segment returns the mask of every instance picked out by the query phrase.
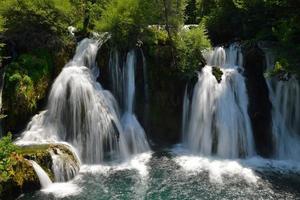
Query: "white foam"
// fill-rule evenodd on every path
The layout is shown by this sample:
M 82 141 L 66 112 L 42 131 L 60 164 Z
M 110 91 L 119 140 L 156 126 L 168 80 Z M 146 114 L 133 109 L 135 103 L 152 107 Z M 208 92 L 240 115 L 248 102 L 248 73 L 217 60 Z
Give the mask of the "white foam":
M 44 193 L 48 194 L 52 194 L 57 198 L 63 198 L 69 196 L 75 196 L 81 193 L 82 192 L 82 188 L 81 188 L 75 184 L 71 182 L 67 182 L 69 183 L 54 183 L 52 184 L 48 187 L 42 190 L 40 190 Z
M 117 163 L 110 165 L 104 165 L 106 164 L 100 165 L 83 165 L 80 170 L 80 173 L 102 174 L 104 174 L 108 175 L 110 171 L 117 171 L 132 170 L 136 170 L 142 178 L 146 178 L 148 175 L 148 169 L 147 165 L 152 155 L 152 152 L 148 152 L 144 153 L 138 154 L 134 156 L 129 160 L 127 162 L 121 163 Z
M 223 184 L 223 180 L 225 175 L 229 177 L 233 177 L 238 176 L 242 178 L 249 184 L 256 184 L 259 178 L 251 168 L 245 167 L 235 160 L 219 160 L 211 158 L 196 156 L 180 156 L 175 158 L 176 163 L 178 163 L 183 169 L 187 171 L 192 172 L 192 174 L 197 173 L 204 171 L 207 171 L 209 174 L 209 178 L 210 182 L 214 183 Z
M 267 171 L 285 174 L 290 173 L 300 173 L 300 162 L 288 160 L 276 160 L 266 159 L 259 157 L 255 157 L 244 159 L 222 159 L 214 157 L 206 157 L 198 155 L 194 155 L 185 149 L 180 146 L 175 147 L 172 152 L 176 155 L 175 162 L 179 165 L 189 174 L 194 175 L 201 172 L 208 172 L 210 182 L 214 183 L 223 184 L 225 177 L 234 178 L 236 177 L 245 180 L 248 184 L 252 184 L 256 185 L 260 179 L 258 175 L 257 177 L 256 171 Z

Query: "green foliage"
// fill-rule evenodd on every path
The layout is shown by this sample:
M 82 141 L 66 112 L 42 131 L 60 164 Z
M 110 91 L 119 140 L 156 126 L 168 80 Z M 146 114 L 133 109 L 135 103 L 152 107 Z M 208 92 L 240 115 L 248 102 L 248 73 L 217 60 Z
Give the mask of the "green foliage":
M 71 5 L 68 1 L 52 0 L 2 0 L 0 3 L 0 15 L 7 19 L 5 26 L 6 30 L 5 35 L 9 40 L 14 41 L 21 50 L 29 50 L 37 48 L 45 48 L 58 49 L 68 42 L 68 36 L 67 27 L 76 22 L 76 17 L 71 15 L 73 11 Z
M 12 53 L 20 56 L 11 61 L 9 58 L 5 63 L 5 83 L 3 93 L 3 106 L 2 110 L 6 117 L 3 124 L 6 131 L 10 130 L 16 132 L 26 124 L 28 119 L 35 113 L 39 103 L 46 97 L 46 93 L 51 80 L 53 71 L 59 71 L 69 58 L 70 50 L 73 46 L 74 40 L 70 35 L 68 31 L 68 26 L 79 24 L 82 20 L 81 16 L 75 14 L 76 8 L 70 0 L 0 0 L 0 30 L 1 40 L 3 37 L 7 47 L 3 49 L 6 57 L 12 57 Z M 51 68 L 55 65 L 55 69 Z
M 0 182 L 4 181 L 4 182 L 8 180 L 13 174 L 14 176 L 13 167 L 13 166 L 16 162 L 16 161 L 13 156 L 13 153 L 16 153 L 17 149 L 18 150 L 17 146 L 12 143 L 12 136 L 10 132 L 7 136 L 3 137 L 0 141 Z
M 143 22 L 143 15 L 139 7 L 139 2 L 136 0 L 112 0 L 106 7 L 104 12 L 103 12 L 101 20 L 96 24 L 96 28 L 103 31 L 111 32 L 113 39 L 116 43 L 116 44 L 129 43 L 132 38 L 136 40 L 137 36 L 140 32 L 141 27 Z
M 211 47 L 210 42 L 210 41 L 207 36 L 205 29 L 203 25 L 199 25 L 199 26 L 195 28 L 191 28 L 191 30 L 183 30 L 179 35 L 177 40 L 176 41 L 176 45 L 178 53 L 179 61 L 179 65 L 180 71 L 184 72 L 192 76 L 196 70 L 200 70 L 205 64 L 204 58 L 202 56 L 202 51 Z
M 168 34 L 166 30 L 159 27 L 160 26 L 153 26 L 155 25 L 148 27 L 145 31 L 143 35 L 142 40 L 144 43 L 150 46 L 162 45 L 166 45 L 168 41 Z
M 278 45 L 276 49 L 277 55 L 277 61 L 278 67 L 280 65 L 282 69 L 281 71 L 287 71 L 285 72 L 290 73 L 297 74 L 300 78 L 300 60 L 299 56 L 300 52 L 300 35 L 299 37 L 300 29 L 300 17 L 298 16 L 291 17 L 293 18 L 279 20 L 273 28 L 272 30 L 274 35 L 278 42 Z M 273 73 L 279 72 L 280 71 L 276 70 L 276 65 Z
M 81 30 L 85 33 L 89 31 L 94 29 L 95 24 L 100 20 L 103 10 L 105 6 L 110 0 L 69 0 L 69 1 L 74 8 L 73 12 L 77 14 L 76 18 L 78 18 L 77 23 L 73 26 L 76 26 L 77 29 Z
M 33 54 L 24 54 L 7 66 L 6 71 L 4 93 L 3 92 L 4 100 L 4 111 L 8 116 L 8 121 L 4 124 L 12 129 L 20 119 L 28 117 L 37 107 L 37 102 L 46 96 L 46 92 L 49 85 L 52 65 L 51 61 L 50 56 L 46 51 L 41 50 L 37 53 Z M 19 113 L 23 113 L 21 118 Z
M 4 30 L 5 21 L 4 17 L 0 15 L 0 33 L 2 33 L 5 29 Z
M 167 25 L 166 29 L 171 29 L 166 31 L 177 32 L 179 27 L 180 28 L 184 23 L 185 17 L 185 10 L 187 3 L 186 5 L 186 0 L 179 0 L 175 1 L 171 0 L 162 0 L 161 3 L 159 11 L 160 14 L 159 15 L 162 20 L 163 18 L 163 24 Z
M 132 47 L 139 39 L 143 37 L 143 34 L 148 34 L 147 30 L 149 26 L 154 24 L 159 26 L 160 24 L 167 31 L 170 41 L 174 35 L 175 38 L 180 26 L 184 23 L 184 18 L 185 0 L 172 1 L 174 0 L 151 0 L 147 1 L 139 0 L 112 0 L 108 2 L 103 10 L 101 18 L 96 24 L 96 30 L 105 31 L 112 33 L 113 42 L 124 47 Z
M 271 41 L 277 43 L 276 51 L 277 55 L 277 62 L 281 64 L 283 70 L 289 73 L 295 73 L 299 74 L 300 62 L 299 56 L 300 50 L 300 39 L 299 35 L 300 29 L 300 20 L 298 8 L 299 6 L 296 1 L 284 0 L 255 0 L 251 1 L 247 0 L 217 0 L 213 1 L 205 0 L 199 0 L 194 2 L 194 9 L 198 10 L 197 12 L 196 20 L 203 20 L 207 28 L 211 40 L 214 45 L 219 45 L 237 40 L 241 40 L 245 41 L 249 40 L 254 41 Z M 193 15 L 193 11 L 189 11 L 189 15 Z

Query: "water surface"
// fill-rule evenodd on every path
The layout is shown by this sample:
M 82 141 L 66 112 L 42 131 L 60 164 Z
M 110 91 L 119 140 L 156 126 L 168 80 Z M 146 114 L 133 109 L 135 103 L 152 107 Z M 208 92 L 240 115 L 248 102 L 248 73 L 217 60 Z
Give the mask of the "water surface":
M 147 200 L 154 199 L 161 199 L 165 200 L 172 199 L 267 199 L 300 199 L 300 167 L 299 163 L 290 161 L 278 161 L 266 160 L 259 158 L 254 158 L 246 160 L 221 160 L 214 158 L 200 157 L 189 154 L 180 148 L 176 147 L 175 149 L 167 149 L 161 150 L 151 153 L 145 153 L 137 156 L 126 163 L 121 164 L 86 166 L 82 166 L 80 173 L 75 179 L 68 183 L 55 184 L 48 189 L 29 194 L 24 195 L 19 198 L 21 200 L 38 199 L 36 200 L 53 199 L 91 200 L 126 199 L 143 199 Z

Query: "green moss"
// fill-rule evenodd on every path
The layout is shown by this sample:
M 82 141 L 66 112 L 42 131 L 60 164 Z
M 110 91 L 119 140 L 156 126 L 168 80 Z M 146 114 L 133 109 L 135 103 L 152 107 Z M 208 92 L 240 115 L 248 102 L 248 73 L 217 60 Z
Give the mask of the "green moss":
M 54 180 L 54 175 L 51 169 L 52 169 L 52 159 L 51 155 L 49 151 L 50 146 L 48 145 L 32 145 L 28 146 L 22 146 L 18 152 L 20 154 L 25 158 L 29 160 L 32 160 L 38 163 L 47 173 L 50 178 L 50 179 Z

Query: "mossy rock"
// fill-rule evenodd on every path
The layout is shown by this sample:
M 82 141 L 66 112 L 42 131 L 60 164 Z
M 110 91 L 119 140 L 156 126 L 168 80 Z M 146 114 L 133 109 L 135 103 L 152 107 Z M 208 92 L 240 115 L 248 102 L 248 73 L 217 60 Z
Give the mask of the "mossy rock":
M 222 71 L 219 67 L 215 66 L 213 66 L 212 69 L 212 73 L 215 77 L 219 84 L 220 82 L 221 84 L 223 72 Z
M 12 153 L 11 159 L 14 159 L 16 162 L 13 164 L 11 172 L 12 176 L 7 180 L 3 181 L 4 180 L 0 180 L 0 199 L 4 199 L 8 200 L 17 198 L 17 197 L 23 193 L 27 192 L 31 192 L 40 189 L 41 187 L 38 177 L 35 172 L 30 162 L 23 157 L 22 155 L 14 153 L 13 155 Z
M 44 144 L 42 145 L 34 145 L 22 146 L 19 152 L 23 155 L 23 157 L 29 160 L 32 160 L 36 162 L 45 170 L 52 181 L 54 180 L 54 172 L 52 171 L 52 167 L 53 163 L 51 153 L 49 152 L 53 152 L 54 154 L 58 154 L 57 151 L 59 150 L 65 155 L 65 159 L 67 160 L 71 160 L 78 164 L 78 168 L 80 164 L 80 162 L 78 159 L 69 148 L 67 145 L 61 144 Z
M 17 152 L 11 155 L 11 160 L 13 161 L 13 165 L 11 170 L 10 175 L 8 180 L 0 180 L 0 199 L 6 199 L 8 200 L 16 198 L 23 193 L 32 192 L 40 189 L 41 187 L 39 179 L 34 170 L 29 160 L 33 160 L 41 166 L 48 175 L 53 182 L 54 178 L 54 173 L 52 170 L 53 161 L 52 160 L 51 152 L 57 153 L 58 149 L 62 152 L 66 159 L 69 159 L 78 164 L 78 169 L 79 171 L 80 162 L 67 145 L 61 144 L 47 144 L 43 145 L 34 145 L 20 146 Z
M 78 159 L 70 149 L 67 145 L 61 144 L 50 144 L 48 150 L 50 150 L 51 149 L 55 154 L 58 148 L 63 154 L 64 154 L 71 160 L 72 160 L 77 163 L 80 164 L 80 160 L 78 160 Z
M 49 151 L 50 145 L 30 145 L 28 146 L 22 146 L 19 151 L 20 154 L 25 158 L 29 160 L 32 160 L 38 163 L 45 171 L 53 182 L 54 178 L 54 175 L 51 169 L 52 169 L 52 159 L 51 155 Z

